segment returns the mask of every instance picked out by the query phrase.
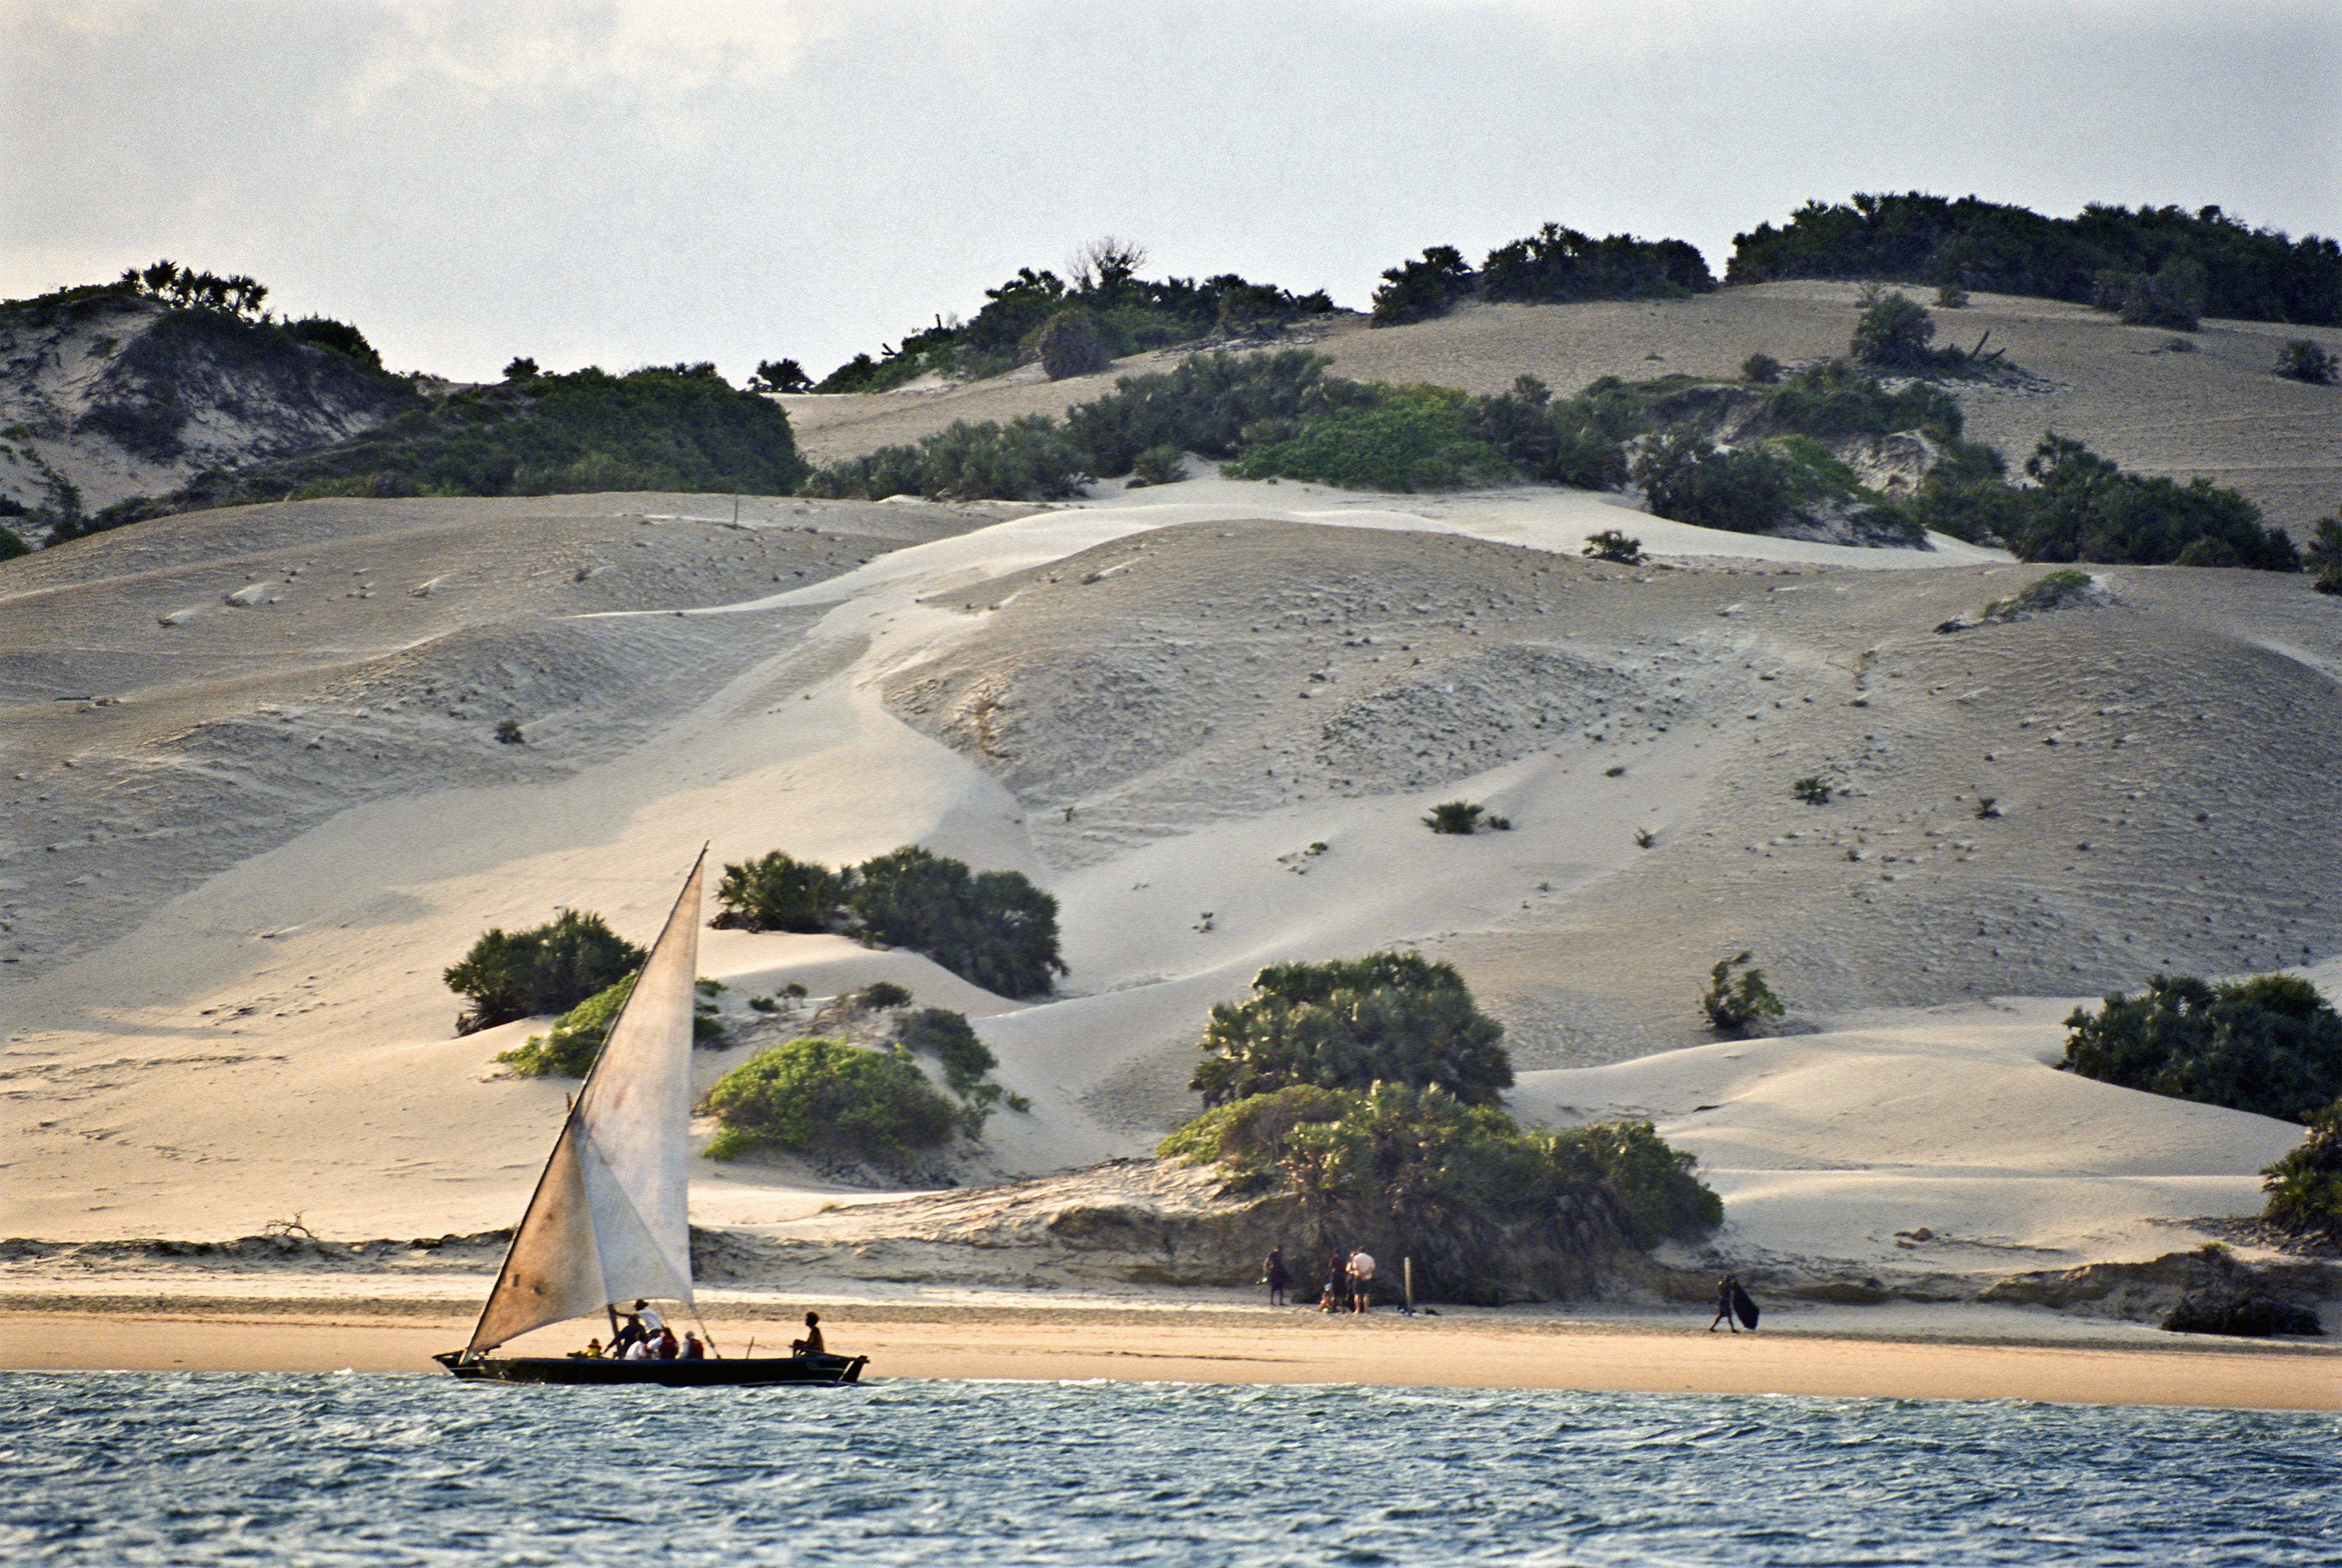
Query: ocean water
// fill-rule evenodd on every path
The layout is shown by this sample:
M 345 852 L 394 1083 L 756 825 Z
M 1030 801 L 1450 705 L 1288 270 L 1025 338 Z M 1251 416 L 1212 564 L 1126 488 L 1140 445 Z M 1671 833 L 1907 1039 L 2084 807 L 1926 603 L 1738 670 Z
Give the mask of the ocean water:
M 9 1563 L 586 1564 L 1457 1564 L 2334 1563 L 2342 1561 L 2342 1416 L 2317 1413 L 1574 1393 L 891 1381 L 855 1390 L 690 1391 L 472 1386 L 437 1376 L 113 1373 L 0 1375 L 0 1560 Z

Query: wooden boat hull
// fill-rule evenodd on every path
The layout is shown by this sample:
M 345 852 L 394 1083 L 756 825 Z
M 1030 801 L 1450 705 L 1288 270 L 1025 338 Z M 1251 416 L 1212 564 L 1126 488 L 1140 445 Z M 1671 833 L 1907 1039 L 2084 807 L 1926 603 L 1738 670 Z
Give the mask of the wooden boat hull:
M 694 1361 L 631 1361 L 575 1357 L 482 1357 L 465 1361 L 459 1351 L 438 1354 L 433 1358 L 460 1380 L 505 1383 L 585 1385 L 654 1385 L 680 1388 L 792 1385 L 832 1387 L 857 1383 L 867 1356 L 727 1358 Z

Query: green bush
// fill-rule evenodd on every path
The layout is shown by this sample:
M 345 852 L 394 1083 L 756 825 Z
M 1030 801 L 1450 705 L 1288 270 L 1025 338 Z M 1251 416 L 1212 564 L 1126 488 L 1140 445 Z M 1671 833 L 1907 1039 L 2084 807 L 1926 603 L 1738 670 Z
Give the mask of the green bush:
M 543 494 L 627 489 L 787 494 L 806 474 L 784 411 L 768 399 L 728 386 L 709 365 L 676 365 L 613 375 L 596 368 L 465 389 L 437 402 L 415 406 L 368 434 L 299 456 L 199 477 L 179 499 L 185 504 L 208 505 L 280 500 L 311 486 L 388 483 L 405 493 L 455 495 Z
M 1774 385 L 1779 382 L 1783 369 L 1781 362 L 1770 355 L 1760 352 L 1750 355 L 1744 360 L 1740 368 L 1742 378 L 1754 385 Z
M 851 994 L 850 999 L 859 1011 L 876 1011 L 906 1006 L 914 999 L 910 989 L 895 983 L 881 980 L 857 993 Z
M 467 1034 L 532 1015 L 563 1013 L 633 974 L 646 960 L 646 951 L 618 937 L 596 913 L 563 909 L 553 923 L 513 934 L 493 927 L 443 977 L 450 989 L 470 999 L 471 1006 L 457 1023 L 458 1034 Z
M 31 548 L 25 540 L 11 529 L 0 526 L 0 562 L 19 558 L 31 553 Z
M 495 1060 L 511 1067 L 516 1077 L 558 1076 L 582 1079 L 592 1067 L 639 974 L 630 975 L 564 1013 L 545 1035 L 531 1035 L 522 1045 L 498 1054 Z M 703 1003 L 695 1007 L 693 1037 L 696 1048 L 718 1048 L 725 1043 L 726 1031 L 712 1004 Z M 699 988 L 720 987 L 716 981 L 702 979 L 696 983 Z
M 1303 295 L 1228 274 L 1204 279 L 1144 279 L 1136 271 L 1146 260 L 1142 248 L 1108 240 L 1088 246 L 1069 279 L 1027 267 L 986 295 L 986 305 L 969 321 L 920 329 L 883 348 L 878 358 L 860 353 L 815 388 L 825 393 L 884 391 L 930 371 L 964 379 L 996 375 L 1035 358 L 1051 322 L 1069 311 L 1086 312 L 1103 353 L 1116 356 L 1201 339 L 1216 330 L 1247 335 L 1276 330 L 1307 316 L 1330 313 L 1334 303 L 1322 290 Z
M 498 1054 L 496 1060 L 510 1066 L 518 1077 L 555 1076 L 583 1078 L 591 1067 L 639 976 L 631 975 L 571 1008 L 557 1020 L 547 1034 L 531 1036 L 523 1045 Z
M 1013 998 L 1046 994 L 1066 968 L 1060 956 L 1056 900 L 1015 871 L 972 874 L 964 863 L 934 854 L 921 846 L 906 846 L 839 873 L 775 851 L 760 859 L 726 864 L 717 895 L 726 911 L 716 923 L 754 929 L 847 932 L 871 944 L 908 947 L 984 988 Z
M 976 1034 L 963 1014 L 938 1008 L 928 1008 L 906 1014 L 898 1024 L 897 1039 L 905 1050 L 935 1057 L 943 1070 L 947 1086 L 961 1102 L 958 1114 L 962 1129 L 969 1138 L 979 1138 L 989 1115 L 1005 1099 L 1013 1110 L 1029 1111 L 1031 1105 L 1020 1096 L 1006 1095 L 1002 1086 L 988 1080 L 998 1061 Z
M 1405 1253 L 1415 1261 L 1419 1295 L 1494 1303 L 1526 1251 L 1543 1247 L 1593 1252 L 1606 1239 L 1647 1247 L 1671 1238 L 1696 1240 L 1723 1223 L 1722 1201 L 1695 1175 L 1695 1157 L 1666 1146 L 1648 1122 L 1601 1124 L 1556 1133 L 1526 1131 L 1494 1106 L 1469 1104 L 1443 1089 L 1385 1082 L 1357 1091 L 1292 1087 L 1244 1099 L 1206 1113 L 1163 1141 L 1161 1157 L 1223 1166 L 1232 1190 L 1294 1193 L 1326 1233 Z
M 951 1104 L 934 1089 L 906 1053 L 866 1051 L 835 1039 L 801 1038 L 763 1052 L 726 1074 L 708 1094 L 706 1104 L 723 1127 L 705 1152 L 709 1159 L 731 1159 L 761 1149 L 857 1157 L 885 1164 L 946 1143 L 961 1123 Z
M 2046 613 L 2060 607 L 2087 594 L 2095 581 L 2088 574 L 2069 568 L 2048 574 L 2008 599 L 1992 601 L 1979 613 L 1982 620 L 2009 621 L 2022 614 Z
M 1865 288 L 1848 352 L 1857 363 L 1906 370 L 1924 370 L 1932 366 L 1935 359 L 1928 346 L 1936 329 L 1927 309 L 1900 292 Z
M 946 1084 L 954 1093 L 966 1097 L 976 1090 L 998 1062 L 977 1036 L 964 1014 L 941 1008 L 924 1008 L 904 1017 L 898 1028 L 897 1039 L 908 1051 L 935 1056 L 944 1070 Z
M 1917 429 L 1940 443 L 1952 443 L 1961 435 L 1965 423 L 1957 397 L 1938 386 L 1917 381 L 1892 392 L 1878 380 L 1843 360 L 1827 360 L 1801 370 L 1766 394 L 1765 408 L 1749 428 L 1754 434 L 1801 434 L 1825 439 L 1846 435 L 1881 435 Z
M 1581 551 L 1583 555 L 1610 563 L 1627 565 L 1640 564 L 1645 559 L 1641 541 L 1616 529 L 1609 529 L 1588 536 Z
M 2316 385 L 2328 385 L 2336 382 L 2338 367 L 2337 358 L 2311 339 L 2287 340 L 2281 349 L 2274 371 L 2277 375 Z
M 384 369 L 379 354 L 355 325 L 327 317 L 313 315 L 283 322 L 279 330 L 295 341 L 328 350 L 377 373 Z
M 1467 801 L 1456 800 L 1436 804 L 1421 821 L 1435 834 L 1464 835 L 1474 834 L 1483 824 L 1494 826 L 1484 805 Z
M 1792 793 L 1805 804 L 1819 806 L 1828 804 L 1832 795 L 1832 788 L 1820 775 L 1809 775 L 1792 782 Z
M 2129 474 L 2068 437 L 2046 434 L 2024 469 L 2038 486 L 2026 494 L 2008 544 L 2022 559 L 2057 563 L 2096 562 L 2242 567 L 2287 573 L 2301 569 L 2298 552 L 2282 530 L 2262 524 L 2258 509 L 2244 497 L 2199 476 L 2184 486 L 2164 477 Z
M 1762 446 L 1735 450 L 1721 448 L 1690 425 L 1675 425 L 1660 432 L 1636 454 L 1631 468 L 1632 478 L 1645 488 L 1649 510 L 1656 515 L 1697 526 L 1751 534 L 1772 532 L 1791 519 L 1795 498 L 1787 468 L 1777 455 Z
M 2319 592 L 2331 594 L 2342 594 L 2342 515 L 2318 521 L 2311 544 L 2305 553 L 2308 564 L 2316 569 L 2315 586 Z
M 777 849 L 758 859 L 726 864 L 716 895 L 725 911 L 713 924 L 746 930 L 815 933 L 835 930 L 845 909 L 846 884 L 837 874 L 817 864 L 799 861 Z
M 2102 271 L 2096 281 L 2091 303 L 2117 312 L 2126 325 L 2156 326 L 2192 332 L 2197 328 L 2207 293 L 2207 274 L 2202 265 L 2184 256 L 2173 256 L 2154 273 Z
M 1912 504 L 1913 520 L 1923 528 L 1974 544 L 1995 544 L 2020 534 L 2027 508 L 2026 497 L 2007 483 L 2006 461 L 1987 444 L 1950 441 L 1944 459 L 1929 468 L 1920 480 Z
M 1377 327 L 1404 325 L 1444 315 L 1471 293 L 1475 275 L 1460 252 L 1449 245 L 1427 247 L 1419 259 L 1406 261 L 1381 275 L 1384 281 L 1372 298 L 1371 324 Z
M 1502 1026 L 1480 1013 L 1454 967 L 1412 954 L 1383 953 L 1355 960 L 1272 965 L 1260 971 L 1246 1001 L 1215 1006 L 1199 1048 L 1206 1055 L 1190 1084 L 1211 1107 L 1295 1084 L 1358 1089 L 1381 1080 L 1420 1087 L 1439 1084 L 1469 1104 L 1490 1104 L 1514 1081 L 1509 1059 L 1501 1044 Z
M 1102 372 L 1110 365 L 1110 355 L 1098 332 L 1096 318 L 1086 309 L 1075 305 L 1055 314 L 1040 331 L 1036 345 L 1046 375 L 1053 381 Z
M 1054 975 L 1067 972 L 1059 955 L 1056 900 L 1017 872 L 998 871 L 972 874 L 963 862 L 935 855 L 921 846 L 906 846 L 856 866 L 847 902 L 864 941 L 914 949 L 971 983 L 1006 997 L 1046 996 L 1054 987 Z
M 1736 956 L 1719 961 L 1711 969 L 1711 985 L 1699 1000 L 1701 1007 L 1716 1030 L 1731 1034 L 1753 1034 L 1767 1019 L 1783 1017 L 1787 1009 L 1764 979 L 1763 970 L 1753 965 L 1751 952 L 1745 951 Z
M 1325 375 L 1331 360 L 1303 349 L 1246 355 L 1218 353 L 1190 355 L 1167 372 L 1117 378 L 1113 393 L 1068 410 L 1065 433 L 1095 474 L 1113 476 L 1129 473 L 1141 453 L 1160 445 L 1226 460 L 1266 430 L 1287 434 L 1306 422 L 1372 403 L 1374 393 L 1363 384 Z
M 2272 1223 L 2297 1233 L 2321 1235 L 2327 1243 L 2342 1246 L 2342 1098 L 2309 1117 L 2305 1142 L 2264 1171 L 2264 1190 L 2268 1195 L 2263 1215 Z
M 824 465 L 805 480 L 801 493 L 820 497 L 879 499 L 899 493 L 960 500 L 989 498 L 1052 499 L 1074 494 L 1089 466 L 1081 454 L 1049 416 L 1035 413 L 1006 423 L 956 421 L 946 430 L 923 437 L 916 446 L 889 446 Z
M 1469 433 L 1472 400 L 1464 394 L 1438 386 L 1377 386 L 1371 405 L 1341 411 L 1310 422 L 1288 438 L 1251 445 L 1226 470 L 1233 476 L 1248 479 L 1277 477 L 1320 481 L 1345 487 L 1404 493 L 1515 482 L 1518 475 L 1500 450 Z
M 1400 325 L 1442 315 L 1465 299 L 1476 296 L 1497 302 L 1562 303 L 1603 299 L 1673 298 L 1712 290 L 1716 283 L 1697 248 L 1679 240 L 1646 241 L 1622 233 L 1598 239 L 1549 222 L 1533 235 L 1496 247 L 1476 273 L 1454 246 L 1429 246 L 1419 258 L 1386 271 L 1373 301 L 1372 324 L 1377 326 Z
M 2301 1123 L 2342 1095 L 2342 1019 L 2306 980 L 2273 973 L 2230 984 L 2210 984 L 2191 976 L 2156 975 L 2137 997 L 2110 992 L 2097 1013 L 2079 1007 L 2066 1021 L 2068 1034 L 2063 1065 L 2080 1075 L 2136 1089 Z
M 1780 228 L 1768 224 L 1736 236 L 1726 281 L 1739 285 L 1788 277 L 1880 278 L 2091 302 L 2100 271 L 2161 274 L 2178 257 L 2203 270 L 2200 309 L 2224 318 L 2342 325 L 2342 244 L 2311 235 L 2297 240 L 2240 222 L 2217 208 L 2089 206 L 2074 218 L 2049 218 L 2020 207 L 1967 197 L 1957 200 L 1917 193 L 1856 195 L 1848 205 L 1808 203 Z
M 1178 449 L 1166 444 L 1162 444 L 1148 448 L 1138 454 L 1133 464 L 1134 474 L 1151 484 L 1165 484 L 1176 482 L 1183 477 L 1181 467 L 1182 454 Z

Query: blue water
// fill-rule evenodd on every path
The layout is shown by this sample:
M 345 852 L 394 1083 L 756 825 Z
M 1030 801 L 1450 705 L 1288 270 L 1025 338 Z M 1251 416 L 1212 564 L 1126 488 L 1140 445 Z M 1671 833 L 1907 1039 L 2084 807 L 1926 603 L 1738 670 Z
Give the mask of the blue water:
M 2342 1562 L 2342 1418 L 2332 1414 L 1813 1399 L 1291 1387 L 892 1382 L 838 1392 L 495 1388 L 410 1375 L 113 1374 L 0 1376 L 0 1560 L 13 1563 L 588 1564 L 687 1563 L 1019 1564 L 2324 1563 Z

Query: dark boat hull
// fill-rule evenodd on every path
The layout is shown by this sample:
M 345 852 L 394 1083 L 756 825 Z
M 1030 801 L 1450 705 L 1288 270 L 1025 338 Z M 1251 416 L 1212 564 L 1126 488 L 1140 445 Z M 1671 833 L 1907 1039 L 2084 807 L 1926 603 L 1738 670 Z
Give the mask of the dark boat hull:
M 460 1380 L 525 1383 L 607 1385 L 653 1385 L 681 1388 L 791 1385 L 839 1386 L 858 1383 L 867 1356 L 731 1358 L 692 1361 L 632 1361 L 574 1357 L 481 1357 L 466 1361 L 457 1351 L 433 1357 Z

